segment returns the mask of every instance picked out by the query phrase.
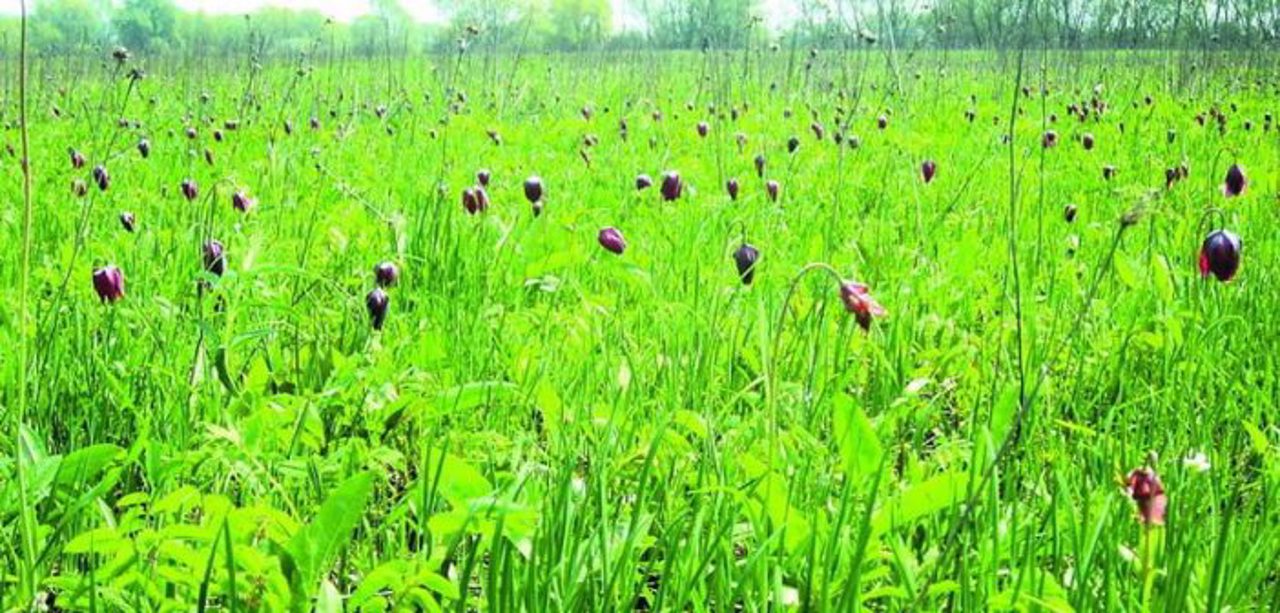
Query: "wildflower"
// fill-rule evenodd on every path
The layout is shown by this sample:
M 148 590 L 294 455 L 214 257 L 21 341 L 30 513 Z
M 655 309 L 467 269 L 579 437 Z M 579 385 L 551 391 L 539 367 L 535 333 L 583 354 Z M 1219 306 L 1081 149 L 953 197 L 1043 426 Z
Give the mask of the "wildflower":
M 606 227 L 600 230 L 598 237 L 598 242 L 602 247 L 611 252 L 619 255 L 623 253 L 626 247 L 626 242 L 620 231 L 613 227 Z
M 873 318 L 885 316 L 888 312 L 869 294 L 869 289 L 866 285 L 852 281 L 843 281 L 840 287 L 840 297 L 847 311 L 854 315 L 859 326 L 865 330 L 869 330 Z
M 123 298 L 125 282 L 123 274 L 117 266 L 107 265 L 93 271 L 92 275 L 94 288 L 102 302 L 115 302 Z
M 1202 275 L 1206 277 L 1211 274 L 1221 281 L 1225 282 L 1231 280 L 1237 272 L 1240 262 L 1241 240 L 1233 233 L 1226 230 L 1218 230 L 1209 234 L 1203 242 L 1199 256 L 1199 268 Z

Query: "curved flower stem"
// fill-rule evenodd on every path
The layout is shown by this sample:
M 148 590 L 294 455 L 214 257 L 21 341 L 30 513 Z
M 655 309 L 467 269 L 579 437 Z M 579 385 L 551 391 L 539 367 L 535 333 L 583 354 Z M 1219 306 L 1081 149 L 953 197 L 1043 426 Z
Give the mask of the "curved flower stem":
M 790 301 L 800 281 L 811 272 L 818 270 L 824 271 L 831 275 L 839 285 L 844 279 L 831 265 L 821 262 L 806 264 L 793 278 L 784 299 L 772 342 L 770 352 L 770 360 L 777 352 L 781 335 L 786 319 Z

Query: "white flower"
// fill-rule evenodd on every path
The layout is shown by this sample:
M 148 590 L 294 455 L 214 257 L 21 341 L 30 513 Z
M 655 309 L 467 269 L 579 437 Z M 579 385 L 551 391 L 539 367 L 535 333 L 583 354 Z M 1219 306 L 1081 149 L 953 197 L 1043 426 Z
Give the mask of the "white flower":
M 1198 473 L 1204 473 L 1210 470 L 1210 463 L 1206 455 L 1202 452 L 1196 451 L 1184 459 L 1183 463 L 1186 468 Z

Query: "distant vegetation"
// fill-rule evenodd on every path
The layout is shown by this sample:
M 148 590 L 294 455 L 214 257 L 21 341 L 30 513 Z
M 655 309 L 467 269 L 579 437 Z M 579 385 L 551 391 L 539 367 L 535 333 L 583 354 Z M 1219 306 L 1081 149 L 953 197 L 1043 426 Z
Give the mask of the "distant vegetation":
M 427 24 L 415 22 L 397 0 L 371 0 L 371 12 L 348 23 L 331 21 L 318 11 L 265 8 L 248 15 L 209 15 L 183 11 L 171 0 L 127 0 L 113 8 L 108 0 L 41 0 L 35 3 L 31 24 L 32 48 L 43 54 L 67 54 L 117 43 L 137 52 L 227 55 L 250 51 L 257 57 L 300 54 L 322 41 L 355 56 L 400 55 L 452 50 L 468 32 L 474 44 L 497 50 L 570 51 L 627 48 L 735 48 L 766 42 L 837 48 L 879 44 L 904 49 L 1009 47 L 1024 28 L 1015 26 L 1015 16 L 1024 5 L 1032 16 L 1027 23 L 1032 39 L 1045 46 L 1068 49 L 1111 48 L 1145 48 L 1256 49 L 1280 41 L 1280 4 L 1271 0 L 1156 0 L 1135 2 L 1118 0 L 941 0 L 926 4 L 901 0 L 794 0 L 794 23 L 780 31 L 764 28 L 760 0 L 629 0 L 627 28 L 617 29 L 610 0 L 435 0 L 444 22 Z M 7 55 L 16 45 L 17 19 L 0 20 Z

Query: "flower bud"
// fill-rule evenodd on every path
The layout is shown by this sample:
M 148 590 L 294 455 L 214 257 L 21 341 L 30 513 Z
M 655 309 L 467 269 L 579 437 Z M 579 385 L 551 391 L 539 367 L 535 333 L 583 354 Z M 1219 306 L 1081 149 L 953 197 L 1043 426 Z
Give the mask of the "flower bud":
M 647 189 L 652 186 L 652 179 L 646 174 L 639 174 L 635 180 L 635 187 L 637 191 Z
M 1246 190 L 1248 182 L 1242 167 L 1237 164 L 1233 164 L 1229 169 L 1226 175 L 1223 186 L 1223 192 L 1226 197 L 1234 197 L 1242 195 Z
M 753 246 L 747 243 L 743 243 L 734 253 L 733 256 L 738 273 L 741 280 L 744 285 L 751 285 L 754 279 L 755 267 L 759 257 L 759 251 Z
M 389 297 L 385 291 L 381 288 L 376 288 L 369 292 L 366 298 L 366 306 L 370 319 L 371 326 L 375 330 L 381 330 L 383 326 L 387 313 L 389 305 Z
M 931 160 L 927 160 L 921 164 L 921 174 L 924 181 L 927 184 L 931 182 L 936 174 L 937 167 L 935 162 Z
M 104 165 L 98 165 L 93 168 L 92 174 L 95 181 L 101 191 L 106 191 L 110 186 L 110 176 Z
M 385 261 L 375 265 L 374 270 L 375 282 L 380 287 L 388 288 L 394 286 L 398 281 L 400 273 L 397 266 L 393 262 Z
M 530 203 L 536 203 L 542 200 L 544 193 L 544 186 L 541 178 L 535 175 L 526 179 L 523 186 L 525 196 Z
M 226 259 L 223 245 L 218 240 L 210 240 L 204 243 L 202 250 L 203 256 L 203 262 L 205 270 L 216 276 L 220 277 L 224 274 L 225 270 Z
M 726 190 L 731 200 L 737 200 L 740 189 L 739 181 L 735 178 L 731 178 L 726 183 Z
M 775 203 L 778 199 L 780 194 L 780 184 L 775 180 L 769 180 L 766 184 L 766 191 L 771 201 Z
M 121 213 L 119 217 L 122 226 L 126 231 L 131 233 L 135 231 L 136 220 L 134 214 L 126 211 Z
M 874 317 L 883 317 L 887 312 L 870 294 L 867 285 L 851 281 L 843 281 L 840 287 L 840 297 L 847 311 L 854 315 L 859 326 L 868 331 Z
M 675 171 L 665 171 L 662 177 L 661 192 L 662 196 L 665 201 L 673 201 L 681 197 L 683 189 L 683 184 L 679 173 Z
M 193 179 L 185 179 L 181 184 L 181 191 L 183 195 L 188 201 L 192 201 L 196 199 L 198 195 L 198 188 Z
M 600 230 L 598 237 L 599 244 L 605 249 L 615 254 L 621 255 L 625 250 L 626 246 L 626 242 L 620 231 L 613 227 L 606 227 Z

